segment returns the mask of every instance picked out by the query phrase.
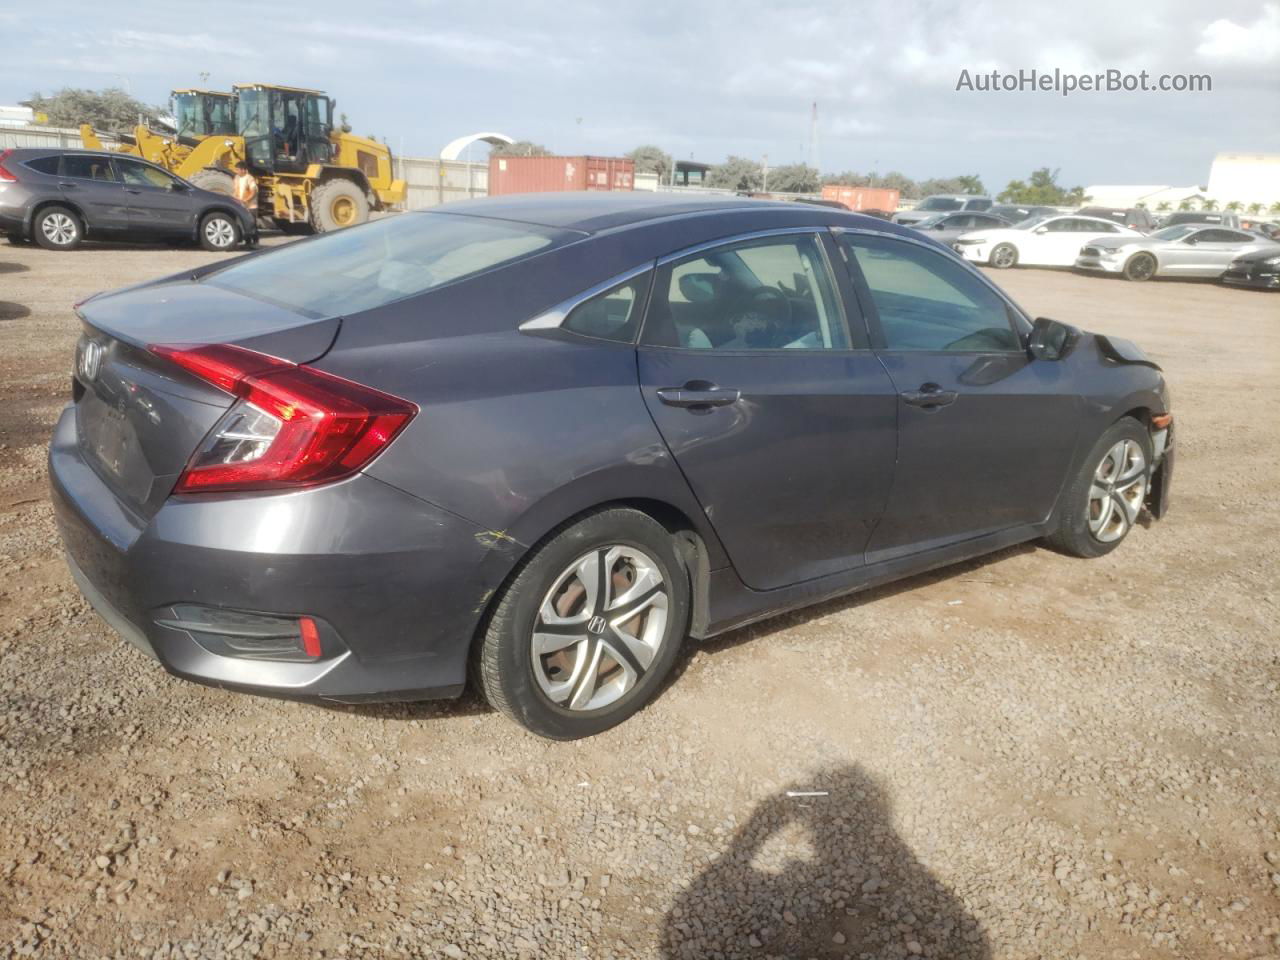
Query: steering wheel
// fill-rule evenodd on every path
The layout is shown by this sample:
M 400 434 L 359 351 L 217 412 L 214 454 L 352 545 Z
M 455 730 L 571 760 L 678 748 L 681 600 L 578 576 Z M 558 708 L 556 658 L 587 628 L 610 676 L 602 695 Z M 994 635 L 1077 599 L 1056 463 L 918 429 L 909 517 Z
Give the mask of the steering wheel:
M 736 338 L 754 348 L 766 349 L 781 345 L 787 338 L 785 332 L 792 315 L 791 303 L 784 293 L 775 288 L 760 286 L 741 295 L 732 322 Z
M 761 285 L 749 293 L 747 299 L 752 308 L 772 304 L 768 309 L 773 313 L 765 318 L 776 325 L 786 325 L 792 318 L 792 304 L 789 298 L 778 288 Z

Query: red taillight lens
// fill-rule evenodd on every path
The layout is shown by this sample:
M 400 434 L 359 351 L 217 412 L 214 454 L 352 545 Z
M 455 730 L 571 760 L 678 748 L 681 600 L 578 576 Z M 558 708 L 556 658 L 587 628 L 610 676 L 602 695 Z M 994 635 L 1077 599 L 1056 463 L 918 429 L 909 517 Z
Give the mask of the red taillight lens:
M 12 182 L 16 182 L 17 178 L 5 167 L 5 161 L 12 153 L 13 149 L 7 149 L 0 152 L 0 181 Z
M 209 433 L 177 482 L 174 493 L 290 488 L 331 482 L 355 473 L 377 456 L 418 411 L 415 404 L 326 373 L 234 346 L 221 344 L 194 347 L 152 346 L 150 350 L 239 398 Z

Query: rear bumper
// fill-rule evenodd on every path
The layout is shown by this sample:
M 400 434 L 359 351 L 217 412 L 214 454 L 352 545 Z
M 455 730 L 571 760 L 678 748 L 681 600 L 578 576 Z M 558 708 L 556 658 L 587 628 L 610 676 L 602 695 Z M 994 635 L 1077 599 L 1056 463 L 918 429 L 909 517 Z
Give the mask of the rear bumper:
M 79 454 L 73 407 L 61 416 L 50 448 L 49 467 L 55 516 L 73 575 L 89 602 L 122 637 L 157 660 L 172 674 L 206 684 L 277 696 L 344 701 L 431 699 L 458 695 L 463 689 L 469 646 L 491 587 L 481 582 L 481 566 L 491 548 L 477 526 L 364 474 L 326 487 L 282 494 L 169 498 L 150 519 L 140 518 L 123 505 Z M 178 603 L 278 616 L 313 616 L 332 628 L 336 640 L 318 660 L 303 662 L 243 658 L 213 653 L 185 631 L 160 624 Z

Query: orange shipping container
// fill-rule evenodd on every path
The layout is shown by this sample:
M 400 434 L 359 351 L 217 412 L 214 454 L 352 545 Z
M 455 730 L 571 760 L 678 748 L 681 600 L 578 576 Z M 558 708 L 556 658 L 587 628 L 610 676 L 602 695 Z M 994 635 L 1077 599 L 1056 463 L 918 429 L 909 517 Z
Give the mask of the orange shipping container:
M 899 201 L 900 193 L 897 189 L 857 187 L 835 184 L 829 184 L 822 187 L 822 199 L 840 202 L 853 211 L 868 210 L 879 210 L 891 212 L 896 211 Z
M 535 192 L 586 190 L 632 190 L 634 186 L 634 162 L 626 158 L 585 156 L 555 157 L 491 156 L 489 163 L 488 194 L 495 195 Z

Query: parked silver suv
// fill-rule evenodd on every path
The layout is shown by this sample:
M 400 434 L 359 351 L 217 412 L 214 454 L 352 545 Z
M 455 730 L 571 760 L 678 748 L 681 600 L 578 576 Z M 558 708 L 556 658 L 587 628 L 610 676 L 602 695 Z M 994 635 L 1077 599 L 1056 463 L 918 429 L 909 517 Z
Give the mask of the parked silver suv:
M 985 212 L 992 207 L 993 201 L 990 197 L 984 196 L 949 194 L 936 194 L 924 198 L 914 209 L 895 214 L 892 221 L 909 226 L 938 214 L 964 211 L 969 212 Z

